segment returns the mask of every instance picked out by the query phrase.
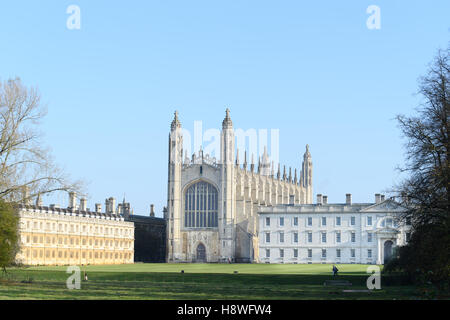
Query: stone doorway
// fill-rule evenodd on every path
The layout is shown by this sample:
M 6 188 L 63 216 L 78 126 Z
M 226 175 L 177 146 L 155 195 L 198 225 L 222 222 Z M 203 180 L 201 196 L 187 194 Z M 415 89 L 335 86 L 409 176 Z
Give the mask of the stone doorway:
M 196 252 L 196 262 L 206 262 L 206 249 L 204 245 L 205 244 L 199 243 L 201 244 L 198 244 Z
M 390 240 L 389 240 L 384 243 L 384 264 L 388 263 L 392 258 L 393 256 L 393 242 Z

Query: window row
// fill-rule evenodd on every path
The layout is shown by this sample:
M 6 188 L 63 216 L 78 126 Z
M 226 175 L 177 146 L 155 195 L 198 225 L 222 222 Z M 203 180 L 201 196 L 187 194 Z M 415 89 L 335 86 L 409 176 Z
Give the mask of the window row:
M 25 250 L 24 254 L 26 258 L 45 258 L 62 258 L 66 258 L 79 259 L 80 257 L 83 259 L 89 258 L 90 259 L 129 259 L 133 258 L 132 253 L 106 252 L 81 252 L 81 254 L 77 251 L 64 251 L 46 250 L 44 255 L 44 250 Z
M 338 231 L 328 233 L 326 232 L 319 232 L 320 238 L 318 239 L 314 239 L 319 241 L 322 243 L 327 243 L 330 233 L 333 234 L 334 232 L 335 242 L 340 244 L 342 241 L 342 232 Z M 299 243 L 299 232 L 291 232 L 291 243 Z M 355 244 L 357 239 L 356 232 L 346 232 L 349 236 L 348 242 L 349 241 Z M 284 232 L 276 232 L 275 235 L 278 234 L 278 243 L 285 243 L 286 238 Z M 306 243 L 313 243 L 313 236 L 313 232 L 306 232 Z M 373 242 L 374 236 L 372 232 L 366 232 L 367 238 L 366 238 L 369 243 Z M 271 233 L 266 231 L 265 236 L 265 243 L 271 243 Z
M 132 235 L 132 230 L 125 228 L 119 228 L 98 226 L 94 226 L 82 225 L 80 229 L 80 224 L 57 223 L 30 221 L 26 221 L 26 228 L 31 230 L 31 226 L 35 230 L 64 232 L 79 233 L 81 229 L 83 233 L 89 232 L 90 233 L 100 234 L 113 235 L 123 235 L 125 236 Z
M 294 258 L 298 258 L 299 256 L 299 249 L 293 248 L 295 249 L 266 249 L 265 251 L 265 255 L 266 259 L 271 257 L 271 252 L 274 251 L 278 251 L 278 258 L 284 258 L 285 256 L 285 251 L 288 250 L 292 250 L 292 257 Z M 327 258 L 327 253 L 331 250 L 329 249 L 322 249 L 319 253 L 321 258 Z M 337 258 L 341 258 L 343 253 L 343 249 L 335 249 L 335 257 Z M 313 249 L 307 249 L 306 256 L 308 258 L 312 258 L 313 256 Z M 356 250 L 354 249 L 349 249 L 350 257 L 355 259 L 356 255 Z M 373 250 L 371 249 L 367 249 L 366 254 L 366 258 L 372 258 Z
M 321 226 L 327 226 L 327 224 L 331 223 L 332 218 L 328 217 L 320 217 L 318 225 Z M 289 218 L 283 217 L 278 217 L 278 226 L 285 226 L 286 220 L 289 220 Z M 341 226 L 343 221 L 342 217 L 337 216 L 334 218 L 335 226 Z M 356 216 L 351 216 L 348 222 L 349 226 L 356 226 Z M 305 222 L 306 226 L 313 226 L 313 222 L 315 218 L 311 217 L 307 217 Z M 292 222 L 292 226 L 299 226 L 299 217 L 291 217 Z M 366 226 L 373 226 L 373 218 L 370 216 L 366 217 Z M 267 216 L 265 219 L 265 226 L 270 226 L 272 222 L 270 221 L 275 219 Z
M 43 236 L 27 236 L 23 238 L 23 244 L 43 244 L 76 245 L 88 245 L 103 246 L 103 243 L 107 247 L 121 247 L 128 248 L 132 246 L 132 241 L 109 240 L 95 239 L 91 239 L 87 240 L 86 238 L 81 238 L 83 239 L 78 238 L 58 237 L 60 238 L 55 237 Z

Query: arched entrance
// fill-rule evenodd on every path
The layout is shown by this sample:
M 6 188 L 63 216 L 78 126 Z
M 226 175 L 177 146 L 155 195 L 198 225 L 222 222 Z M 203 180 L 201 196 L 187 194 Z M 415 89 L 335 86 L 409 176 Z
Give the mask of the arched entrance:
M 201 243 L 199 244 L 198 244 L 196 252 L 196 262 L 206 262 L 206 250 L 205 246 Z
M 389 240 L 384 243 L 384 264 L 388 263 L 392 258 L 393 256 L 393 242 L 390 240 Z

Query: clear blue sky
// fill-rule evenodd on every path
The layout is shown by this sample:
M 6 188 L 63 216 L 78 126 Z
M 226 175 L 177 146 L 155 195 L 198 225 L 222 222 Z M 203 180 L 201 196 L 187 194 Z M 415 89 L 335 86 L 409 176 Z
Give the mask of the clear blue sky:
M 344 202 L 346 193 L 352 193 L 355 202 L 373 201 L 373 194 L 387 189 L 399 178 L 394 168 L 403 163 L 402 140 L 394 118 L 399 113 L 411 114 L 418 103 L 417 78 L 423 74 L 438 48 L 446 48 L 450 38 L 450 1 L 141 1 L 43 1 L 2 1 L 0 5 L 0 79 L 19 76 L 26 85 L 37 85 L 49 109 L 42 128 L 45 143 L 51 147 L 54 158 L 73 178 L 86 180 L 90 208 L 112 195 L 121 201 L 124 193 L 137 214 L 148 214 L 149 204 L 154 203 L 159 217 L 166 200 L 168 130 L 175 109 L 179 110 L 183 126 L 192 130 L 194 120 L 203 120 L 203 128 L 220 128 L 225 108 L 229 106 L 235 127 L 245 129 L 280 128 L 280 159 L 282 164 L 300 168 L 305 145 L 309 143 L 314 165 L 314 193 L 328 194 L 330 202 Z M 77 4 L 81 10 L 81 30 L 66 29 L 67 6 Z M 366 8 L 373 3 L 381 8 L 381 30 L 368 30 Z M 67 205 L 66 195 L 44 200 Z

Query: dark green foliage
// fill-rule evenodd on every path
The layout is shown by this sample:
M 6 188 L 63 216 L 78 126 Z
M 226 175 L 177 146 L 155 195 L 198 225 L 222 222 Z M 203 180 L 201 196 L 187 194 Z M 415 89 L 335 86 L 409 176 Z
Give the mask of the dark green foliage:
M 407 246 L 400 247 L 399 252 L 399 257 L 390 261 L 383 270 L 388 273 L 392 273 L 402 271 L 413 281 L 419 284 L 425 284 L 432 283 L 442 290 L 448 290 L 450 283 L 450 235 L 447 229 L 441 225 L 431 224 L 417 227 L 412 236 L 411 240 Z
M 6 271 L 6 267 L 11 265 L 14 263 L 15 257 L 19 249 L 18 241 L 19 237 L 19 233 L 18 229 L 19 219 L 17 212 L 11 204 L 7 203 L 0 199 L 0 269 L 1 267 L 5 273 Z

